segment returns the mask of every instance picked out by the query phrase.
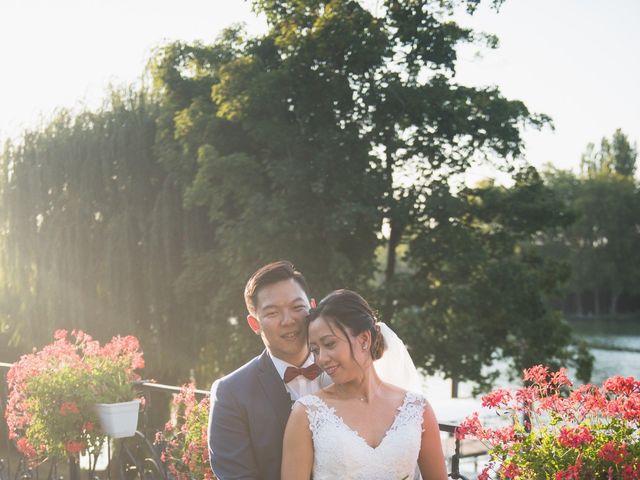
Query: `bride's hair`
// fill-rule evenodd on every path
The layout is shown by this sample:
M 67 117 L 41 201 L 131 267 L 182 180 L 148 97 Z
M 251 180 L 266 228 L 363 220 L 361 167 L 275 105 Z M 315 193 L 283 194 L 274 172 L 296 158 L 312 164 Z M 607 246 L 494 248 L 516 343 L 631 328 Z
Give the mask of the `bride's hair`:
M 365 299 L 357 293 L 346 289 L 341 289 L 332 292 L 320 301 L 317 307 L 310 310 L 307 320 L 307 324 L 322 316 L 333 321 L 338 328 L 349 338 L 346 328 L 350 330 L 351 334 L 355 336 L 365 331 L 370 331 L 372 342 L 370 348 L 371 358 L 375 360 L 381 358 L 384 351 L 384 340 L 377 322 L 375 314 Z

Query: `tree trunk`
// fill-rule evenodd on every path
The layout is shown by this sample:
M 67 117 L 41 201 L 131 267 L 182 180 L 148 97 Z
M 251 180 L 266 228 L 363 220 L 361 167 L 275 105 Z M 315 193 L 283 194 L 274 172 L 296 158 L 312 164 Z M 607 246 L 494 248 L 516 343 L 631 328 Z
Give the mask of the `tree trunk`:
M 458 398 L 459 392 L 459 377 L 456 375 L 452 375 L 451 380 L 451 398 Z
M 395 299 L 393 294 L 392 283 L 395 275 L 397 259 L 397 248 L 401 240 L 403 227 L 393 218 L 389 218 L 390 227 L 385 273 L 385 297 L 384 306 L 382 310 L 382 319 L 389 322 L 394 312 L 394 303 Z
M 576 293 L 576 301 L 577 315 L 581 318 L 584 314 L 583 301 L 582 294 L 581 290 Z
M 618 290 L 613 290 L 611 293 L 611 301 L 610 305 L 609 312 L 612 315 L 616 315 L 618 312 L 618 308 L 619 300 L 621 296 L 622 292 Z
M 598 288 L 594 288 L 594 308 L 595 312 L 594 312 L 596 316 L 599 316 L 601 312 L 600 301 L 600 291 Z
M 69 464 L 69 476 L 70 480 L 80 480 L 80 471 L 78 463 L 78 460 L 74 457 L 73 456 L 69 456 L 68 460 Z

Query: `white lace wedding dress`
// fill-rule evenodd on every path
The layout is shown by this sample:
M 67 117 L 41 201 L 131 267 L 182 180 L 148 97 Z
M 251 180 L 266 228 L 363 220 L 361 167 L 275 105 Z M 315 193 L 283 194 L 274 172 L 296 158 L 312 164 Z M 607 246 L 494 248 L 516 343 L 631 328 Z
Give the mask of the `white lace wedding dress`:
M 314 452 L 313 480 L 341 479 L 346 480 L 410 480 L 414 478 L 421 441 L 423 413 L 426 401 L 424 396 L 408 391 L 393 423 L 378 446 L 373 448 L 354 430 L 347 426 L 341 418 L 336 415 L 334 408 L 330 407 L 316 395 L 306 395 L 298 400 L 305 408 L 308 417 L 313 440 Z

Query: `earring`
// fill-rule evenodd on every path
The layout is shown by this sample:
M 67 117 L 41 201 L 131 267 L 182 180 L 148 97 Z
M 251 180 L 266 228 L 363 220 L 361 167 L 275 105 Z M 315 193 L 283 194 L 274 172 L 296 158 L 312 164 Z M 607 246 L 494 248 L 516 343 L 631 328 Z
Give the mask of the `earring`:
M 366 344 L 362 344 L 362 349 L 365 350 L 368 348 Z

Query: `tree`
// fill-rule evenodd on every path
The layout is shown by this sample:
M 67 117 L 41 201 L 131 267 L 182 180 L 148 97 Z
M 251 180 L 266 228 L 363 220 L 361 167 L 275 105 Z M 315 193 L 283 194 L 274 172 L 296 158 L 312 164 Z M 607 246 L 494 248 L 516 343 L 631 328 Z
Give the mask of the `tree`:
M 159 374 L 169 379 L 184 375 L 188 368 L 173 355 L 171 361 L 163 354 L 169 344 L 176 345 L 189 338 L 175 326 L 178 308 L 171 283 L 181 270 L 186 221 L 181 208 L 181 201 L 153 153 L 158 107 L 146 92 L 133 91 L 112 93 L 102 110 L 94 112 L 86 111 L 74 116 L 63 110 L 40 130 L 26 132 L 20 142 L 8 142 L 1 158 L 2 244 L 3 302 L 3 313 L 14 344 L 22 352 L 49 342 L 55 329 L 82 329 L 105 341 L 113 335 L 131 333 L 141 336 L 149 364 L 148 374 Z
M 382 318 L 393 321 L 395 306 L 412 307 L 403 295 L 405 277 L 397 278 L 398 253 L 403 247 L 414 264 L 412 281 L 424 279 L 422 252 L 431 241 L 446 251 L 446 243 L 431 226 L 442 212 L 433 209 L 447 198 L 459 203 L 451 192 L 450 179 L 483 161 L 513 172 L 522 148 L 521 128 L 525 126 L 541 127 L 550 121 L 546 116 L 530 113 L 523 103 L 504 98 L 496 87 L 472 88 L 455 82 L 456 48 L 465 42 L 497 46 L 494 38 L 463 28 L 450 19 L 455 9 L 464 8 L 472 15 L 478 0 L 385 0 L 374 13 L 355 0 L 254 0 L 254 8 L 268 19 L 268 33 L 251 39 L 238 27 L 228 28 L 213 45 L 171 43 L 158 51 L 151 62 L 154 85 L 152 127 L 131 141 L 131 123 L 105 131 L 101 124 L 112 112 L 96 114 L 77 137 L 71 134 L 77 119 L 47 140 L 76 152 L 70 179 L 83 170 L 103 182 L 90 191 L 109 193 L 94 202 L 101 207 L 90 209 L 91 195 L 69 196 L 78 201 L 83 236 L 97 228 L 106 253 L 93 258 L 106 273 L 83 282 L 81 275 L 71 277 L 119 314 L 152 332 L 157 352 L 166 351 L 167 343 L 181 338 L 182 368 L 197 357 L 197 375 L 204 380 L 233 369 L 261 347 L 257 338 L 246 333 L 242 289 L 249 273 L 268 261 L 287 257 L 306 273 L 317 296 L 339 287 L 355 288 L 381 301 Z M 20 194 L 48 196 L 48 189 L 65 192 L 65 179 L 54 177 L 34 193 L 27 186 L 39 176 L 37 161 L 20 174 Z M 45 201 L 26 216 L 31 238 L 37 238 L 37 215 L 49 216 Z M 40 250 L 26 246 L 27 256 L 20 261 L 25 286 L 29 285 L 32 262 Z M 379 246 L 387 247 L 382 286 L 375 282 Z M 516 259 L 513 275 L 526 277 L 537 262 Z M 563 348 L 562 326 L 549 323 L 559 340 L 548 353 Z M 19 201 L 12 203 L 11 230 L 21 221 Z M 7 199 L 19 180 L 6 173 Z M 53 210 L 62 218 L 73 210 L 63 202 Z M 4 164 L 29 162 L 12 152 Z M 527 302 L 541 295 L 541 290 L 531 287 Z M 183 319 L 188 319 L 191 337 L 184 337 Z M 38 145 L 37 151 L 51 153 L 50 143 Z M 127 147 L 122 152 L 112 147 L 125 139 Z M 413 307 L 422 308 L 425 300 L 417 296 Z M 107 155 L 107 166 L 98 168 L 101 155 Z M 479 243 L 490 253 L 488 236 Z M 114 164 L 128 174 L 112 173 Z M 87 148 L 77 149 L 87 134 Z M 39 265 L 37 279 L 48 270 Z M 456 300 L 453 290 L 442 297 Z M 68 167 L 61 154 L 55 161 Z M 142 152 L 142 165 L 135 161 Z
M 539 127 L 549 122 L 546 116 L 531 114 L 521 102 L 505 99 L 496 88 L 470 88 L 455 82 L 456 49 L 460 43 L 482 42 L 495 47 L 495 39 L 461 27 L 449 19 L 455 7 L 465 7 L 472 14 L 478 2 L 383 1 L 379 16 L 353 0 L 256 0 L 253 7 L 268 18 L 268 33 L 257 38 L 247 38 L 240 29 L 230 29 L 213 47 L 172 45 L 159 56 L 156 79 L 171 103 L 160 135 L 173 145 L 162 150 L 175 153 L 165 162 L 180 173 L 186 164 L 195 176 L 184 183 L 187 205 L 208 210 L 209 221 L 216 230 L 212 251 L 234 253 L 229 257 L 210 254 L 207 262 L 198 262 L 199 268 L 231 273 L 224 287 L 210 289 L 209 311 L 234 315 L 229 299 L 242 283 L 233 277 L 235 268 L 245 272 L 284 251 L 308 273 L 317 292 L 344 286 L 362 289 L 382 298 L 382 318 L 391 319 L 404 283 L 395 281 L 398 248 L 407 243 L 415 230 L 429 224 L 434 192 L 448 191 L 450 178 L 491 157 L 499 168 L 512 169 L 523 145 L 519 130 L 525 125 Z M 389 235 L 383 239 L 387 252 L 382 289 L 371 284 L 380 223 L 388 227 Z M 224 315 L 210 322 L 217 329 Z M 218 345 L 215 355 L 219 356 L 226 345 Z M 265 239 L 256 249 L 255 238 Z
M 539 127 L 549 120 L 545 115 L 531 115 L 522 102 L 506 100 L 496 88 L 471 88 L 455 83 L 456 48 L 462 43 L 483 42 L 491 48 L 497 45 L 495 38 L 478 34 L 457 24 L 449 19 L 455 8 L 463 7 L 473 14 L 479 1 L 406 1 L 388 0 L 381 3 L 379 15 L 374 15 L 355 0 L 317 1 L 262 0 L 254 2 L 256 9 L 267 16 L 271 31 L 262 41 L 275 44 L 280 61 L 269 65 L 269 75 L 288 76 L 291 86 L 278 101 L 289 106 L 306 125 L 313 124 L 307 119 L 318 107 L 327 113 L 314 118 L 327 118 L 340 128 L 357 131 L 366 151 L 371 152 L 369 174 L 382 177 L 384 192 L 380 207 L 390 234 L 386 237 L 385 296 L 384 317 L 391 318 L 393 311 L 393 283 L 398 248 L 409 226 L 423 216 L 433 185 L 447 182 L 451 175 L 462 172 L 489 155 L 497 154 L 497 163 L 506 167 L 510 156 L 519 155 L 522 145 L 520 127 L 527 124 Z M 229 107 L 227 114 L 238 113 L 238 99 L 252 98 L 249 92 L 256 91 L 231 72 L 217 89 L 217 99 Z M 270 110 L 252 109 L 251 114 L 273 115 Z M 262 77 L 253 76 L 252 86 L 263 81 Z M 492 3 L 496 9 L 501 1 Z
M 572 219 L 533 169 L 527 169 L 516 175 L 516 184 L 511 188 L 498 187 L 490 184 L 476 188 L 464 188 L 457 196 L 444 189 L 432 196 L 429 208 L 429 222 L 412 226 L 413 238 L 405 260 L 411 269 L 409 273 L 399 276 L 403 283 L 397 323 L 408 340 L 413 356 L 428 373 L 442 372 L 453 381 L 454 397 L 458 380 L 470 380 L 478 383 L 480 389 L 488 387 L 498 374 L 495 368 L 496 361 L 504 360 L 516 371 L 541 363 L 556 365 L 575 364 L 581 379 L 588 380 L 592 361 L 583 346 L 573 343 L 569 326 L 551 306 L 550 302 L 568 275 L 568 265 L 539 255 L 532 244 L 543 230 L 565 225 Z
M 640 213 L 639 189 L 632 175 L 635 168 L 636 153 L 622 132 L 617 130 L 610 141 L 603 137 L 598 152 L 591 143 L 583 156 L 583 174 L 577 177 L 569 172 L 548 169 L 545 173 L 549 187 L 564 200 L 565 207 L 573 209 L 577 220 L 554 237 L 545 239 L 544 248 L 546 253 L 557 258 L 569 258 L 572 266 L 572 272 L 569 290 L 576 298 L 576 313 L 581 316 L 589 311 L 597 315 L 619 313 L 620 300 L 623 294 L 634 295 L 640 293 L 640 272 L 636 267 L 640 259 L 640 237 L 638 233 Z M 593 297 L 593 306 L 585 306 L 585 293 Z
M 631 146 L 626 135 L 618 128 L 613 135 L 610 154 L 613 159 L 614 170 L 620 175 L 628 177 L 633 177 L 636 168 L 637 148 Z
M 294 111 L 281 97 L 295 91 L 296 80 L 265 66 L 278 63 L 278 53 L 268 41 L 244 40 L 239 30 L 228 30 L 215 45 L 208 47 L 169 45 L 156 56 L 154 69 L 157 86 L 164 99 L 157 149 L 163 153 L 162 162 L 181 185 L 186 208 L 205 213 L 211 234 L 207 244 L 193 246 L 187 252 L 187 267 L 178 281 L 179 295 L 192 295 L 195 317 L 208 319 L 210 344 L 204 353 L 203 363 L 222 372 L 244 360 L 260 346 L 245 333 L 242 289 L 249 273 L 264 263 L 280 258 L 291 259 L 307 276 L 316 293 L 321 295 L 340 285 L 354 287 L 365 282 L 374 271 L 373 251 L 377 245 L 381 219 L 377 204 L 381 192 L 379 176 L 367 174 L 370 160 L 366 144 L 357 141 L 357 130 L 343 128 L 328 119 L 329 108 L 314 103 L 319 97 L 308 91 L 299 100 L 305 107 Z M 250 84 L 253 91 L 227 103 L 218 99 L 230 89 L 241 89 Z M 203 282 L 192 289 L 192 281 L 206 278 Z M 238 343 L 228 342 L 230 334 Z
M 637 148 L 629 143 L 628 137 L 623 133 L 621 129 L 617 129 L 612 136 L 611 142 L 605 137 L 601 138 L 600 148 L 597 152 L 593 143 L 588 144 L 585 152 L 582 157 L 582 167 L 583 175 L 594 175 L 604 173 L 616 173 L 624 177 L 633 177 L 636 168 Z

